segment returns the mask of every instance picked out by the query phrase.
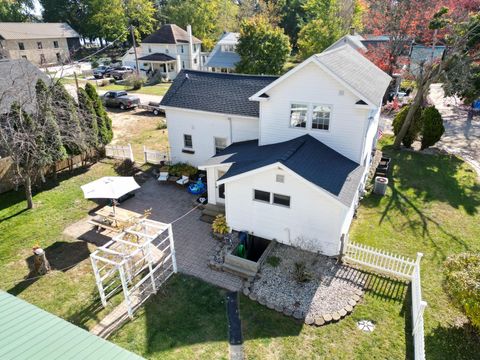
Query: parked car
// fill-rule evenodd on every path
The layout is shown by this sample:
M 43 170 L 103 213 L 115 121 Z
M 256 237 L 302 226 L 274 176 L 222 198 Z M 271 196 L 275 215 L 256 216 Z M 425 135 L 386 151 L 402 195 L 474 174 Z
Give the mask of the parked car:
M 97 79 L 102 79 L 102 78 L 111 76 L 111 73 L 114 69 L 112 67 L 104 65 L 102 65 L 97 68 L 93 70 L 93 76 Z
M 134 69 L 130 67 L 126 66 L 122 66 L 115 69 L 111 72 L 112 77 L 116 80 L 120 80 L 124 79 L 127 75 L 132 74 L 134 71 Z
M 128 95 L 127 91 L 109 91 L 104 94 L 101 97 L 103 104 L 108 107 L 118 107 L 122 110 L 124 110 L 137 107 L 140 103 L 139 97 L 132 95 Z

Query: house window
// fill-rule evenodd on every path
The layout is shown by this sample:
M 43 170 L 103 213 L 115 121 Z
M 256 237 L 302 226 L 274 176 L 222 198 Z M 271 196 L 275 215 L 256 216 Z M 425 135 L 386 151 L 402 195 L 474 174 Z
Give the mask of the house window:
M 254 200 L 270 203 L 270 193 L 265 191 L 257 190 L 255 188 L 254 193 Z
M 169 52 L 168 48 L 166 48 L 165 51 L 166 54 L 170 53 Z
M 25 50 L 25 47 L 23 42 L 19 42 L 18 44 L 19 48 L 19 50 Z
M 185 46 L 181 45 L 181 53 L 184 53 L 184 47 Z
M 60 53 L 56 53 L 57 62 L 61 62 L 61 54 Z
M 276 182 L 280 183 L 284 183 L 284 175 L 277 174 L 276 177 Z
M 184 134 L 184 147 L 189 149 L 193 148 L 192 135 Z
M 290 126 L 293 127 L 306 128 L 308 105 L 306 104 L 291 104 L 290 117 Z
M 273 204 L 289 207 L 290 207 L 290 196 L 282 195 L 273 193 Z
M 37 42 L 37 48 L 39 49 L 43 49 L 43 47 L 42 42 Z
M 197 64 L 197 58 L 194 58 L 194 64 Z
M 328 130 L 330 128 L 329 127 L 331 108 L 330 106 L 320 105 L 315 105 L 313 106 L 312 117 L 312 129 Z
M 58 41 L 53 41 L 54 47 L 55 48 L 59 48 L 59 44 Z
M 216 154 L 223 150 L 227 147 L 227 140 L 226 138 L 214 137 L 215 150 L 215 154 Z
M 185 69 L 185 61 L 182 61 L 182 68 Z
M 151 47 L 148 47 L 148 52 L 151 53 L 152 53 L 152 51 Z
M 174 64 L 172 63 L 170 63 L 169 66 L 170 71 L 173 71 L 174 69 Z
M 44 54 L 40 54 L 40 63 L 42 64 L 46 63 L 46 59 Z
M 197 50 L 197 45 L 195 44 L 193 44 L 193 51 L 196 52 Z
M 27 56 L 26 55 L 22 55 L 22 59 L 23 59 L 27 60 Z

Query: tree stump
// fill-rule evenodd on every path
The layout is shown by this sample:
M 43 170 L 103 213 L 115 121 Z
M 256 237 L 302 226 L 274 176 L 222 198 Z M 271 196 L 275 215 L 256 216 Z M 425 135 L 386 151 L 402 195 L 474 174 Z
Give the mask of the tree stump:
M 34 260 L 34 269 L 36 274 L 39 275 L 44 275 L 50 271 L 51 269 L 50 265 L 46 257 L 45 251 L 41 248 L 33 248 Z

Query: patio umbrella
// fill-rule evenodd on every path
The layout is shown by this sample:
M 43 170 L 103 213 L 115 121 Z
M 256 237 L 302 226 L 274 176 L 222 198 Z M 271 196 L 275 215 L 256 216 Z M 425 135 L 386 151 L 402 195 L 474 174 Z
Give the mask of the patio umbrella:
M 112 176 L 110 177 L 103 177 L 99 179 L 89 183 L 81 186 L 85 198 L 90 199 L 98 198 L 109 199 L 113 199 L 113 209 L 115 213 L 115 200 L 130 192 L 139 188 L 140 187 L 133 177 L 116 177 Z

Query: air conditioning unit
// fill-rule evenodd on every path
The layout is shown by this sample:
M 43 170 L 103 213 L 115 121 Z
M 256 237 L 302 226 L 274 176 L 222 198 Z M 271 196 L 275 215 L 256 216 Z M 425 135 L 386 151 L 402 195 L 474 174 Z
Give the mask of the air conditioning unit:
M 382 196 L 385 195 L 387 189 L 388 183 L 388 178 L 379 176 L 378 175 L 375 179 L 374 189 L 373 190 L 375 194 L 382 195 Z

